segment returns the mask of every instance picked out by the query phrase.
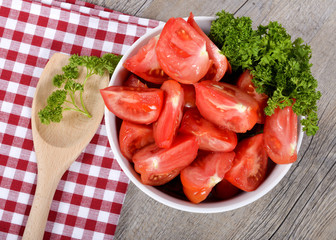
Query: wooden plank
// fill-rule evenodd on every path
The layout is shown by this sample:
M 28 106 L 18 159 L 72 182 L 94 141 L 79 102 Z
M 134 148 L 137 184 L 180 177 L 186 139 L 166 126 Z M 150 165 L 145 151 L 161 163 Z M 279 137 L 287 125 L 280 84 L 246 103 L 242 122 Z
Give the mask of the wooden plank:
M 147 5 L 147 8 L 143 8 L 139 11 L 138 15 L 146 18 L 155 19 L 163 21 L 167 21 L 171 17 L 188 17 L 191 11 L 196 16 L 213 16 L 217 13 L 219 9 L 225 9 L 230 12 L 236 12 L 247 0 L 228 1 L 218 0 L 207 1 L 201 0 L 187 0 L 189 1 L 181 0 L 173 0 L 169 1 L 165 0 L 156 0 Z
M 294 38 L 301 37 L 312 47 L 313 55 L 311 60 L 313 64 L 312 71 L 318 82 L 322 97 L 318 104 L 319 123 L 320 129 L 314 137 L 305 137 L 299 154 L 299 158 L 285 177 L 272 191 L 257 201 L 243 208 L 228 212 L 216 214 L 193 214 L 171 209 L 155 201 L 140 191 L 131 183 L 129 187 L 117 229 L 115 239 L 271 239 L 328 239 L 336 237 L 336 185 L 335 181 L 336 171 L 335 163 L 336 145 L 336 98 L 334 92 L 336 88 L 336 57 L 335 45 L 336 41 L 336 1 L 330 0 L 315 1 L 311 0 L 295 1 L 284 0 L 238 1 L 205 1 L 179 0 L 165 1 L 161 0 L 135 1 L 100 1 L 88 0 L 94 3 L 127 13 L 143 17 L 166 21 L 170 17 L 186 17 L 191 10 L 196 15 L 213 15 L 218 11 L 225 9 L 239 16 L 245 15 L 251 17 L 255 27 L 260 24 L 266 24 L 273 19 L 280 22 Z
M 85 0 L 83 1 L 87 2 L 111 9 L 127 14 L 137 16 L 138 12 L 142 9 L 146 8 L 147 5 L 150 4 L 151 0 L 139 0 L 123 1 L 117 0 L 119 1 L 113 0 Z

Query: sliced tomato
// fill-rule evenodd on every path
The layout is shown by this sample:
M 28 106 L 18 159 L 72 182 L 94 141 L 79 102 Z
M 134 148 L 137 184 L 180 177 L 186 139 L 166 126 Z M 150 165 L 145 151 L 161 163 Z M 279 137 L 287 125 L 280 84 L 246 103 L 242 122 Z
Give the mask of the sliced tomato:
M 232 72 L 232 68 L 230 63 L 229 62 L 228 60 L 227 62 L 227 71 L 230 75 Z
M 104 89 L 101 89 L 100 92 L 103 98 L 105 104 L 108 109 L 118 117 L 124 120 L 130 121 L 135 123 L 144 124 L 148 124 L 152 123 L 158 119 L 160 113 L 162 108 L 164 95 L 162 89 L 143 88 L 139 88 L 119 86 L 111 86 Z
M 190 84 L 181 84 L 182 87 L 184 91 L 184 107 L 187 108 L 191 108 L 196 107 L 195 100 L 196 102 L 196 95 L 194 86 Z
M 253 128 L 257 121 L 259 108 L 258 103 L 252 97 L 235 86 L 226 83 L 211 81 L 203 81 L 198 83 L 194 84 L 196 92 L 196 105 L 203 117 L 208 120 L 222 127 L 224 127 L 232 131 L 239 133 L 243 133 Z
M 136 152 L 132 159 L 134 163 L 135 170 L 141 175 L 141 180 L 143 184 L 157 186 L 162 185 L 168 182 L 174 178 L 179 174 L 181 170 L 187 166 L 195 159 L 197 155 L 198 147 L 197 141 L 195 136 L 189 135 L 177 135 L 171 147 L 166 149 L 158 147 L 155 143 L 147 146 Z
M 192 134 L 196 136 L 199 144 L 199 148 L 203 150 L 211 151 L 228 152 L 233 151 L 237 144 L 237 137 L 236 133 L 225 128 L 221 128 L 209 121 L 202 117 L 199 112 L 195 107 L 194 109 L 190 109 L 186 111 L 183 117 L 181 125 L 179 130 L 180 132 Z
M 147 85 L 140 80 L 136 75 L 132 74 L 127 78 L 127 79 L 124 83 L 123 81 L 123 86 L 132 87 L 140 87 L 147 88 Z
M 208 153 L 203 155 L 199 155 L 195 161 L 194 161 L 187 167 L 182 170 L 180 176 L 183 187 L 183 191 L 189 200 L 194 203 L 198 203 L 206 199 L 209 194 L 214 186 L 223 179 L 226 172 L 231 168 L 235 153 L 233 152 L 226 153 L 220 152 L 215 153 Z
M 240 189 L 244 191 L 253 191 L 257 189 L 264 180 L 267 172 L 267 167 L 268 157 L 263 145 L 263 134 L 259 134 L 252 137 L 244 139 L 240 142 L 238 144 L 235 150 L 236 155 L 233 164 L 232 168 L 225 174 L 225 178 L 232 184 Z
M 206 43 L 202 36 L 194 29 L 182 18 L 170 18 L 165 25 L 161 33 L 156 49 L 157 57 L 160 65 L 166 74 L 167 74 L 173 79 L 186 84 L 194 83 L 200 80 L 207 72 L 210 66 L 209 56 L 206 50 Z
M 259 106 L 258 119 L 257 123 L 264 124 L 265 118 L 266 116 L 264 112 L 264 109 L 267 105 L 268 95 L 264 94 L 257 93 L 256 89 L 252 81 L 253 76 L 252 76 L 248 70 L 247 70 L 242 73 L 238 79 L 237 86 L 244 91 L 254 98 L 257 102 Z
M 164 81 L 168 79 L 168 75 L 163 71 L 159 64 L 155 50 L 159 37 L 160 36 L 156 36 L 149 40 L 149 42 L 144 46 L 133 56 L 129 58 L 124 62 L 123 66 L 130 71 L 140 77 L 149 82 L 160 84 Z
M 229 199 L 237 195 L 241 190 L 233 185 L 228 181 L 225 179 L 224 179 L 216 185 L 213 192 L 215 197 L 219 198 L 224 200 Z
M 123 121 L 121 125 L 120 131 L 119 134 L 119 140 L 120 150 L 124 157 L 125 156 L 130 162 L 135 152 L 147 145 L 148 145 L 155 142 L 154 141 L 152 125 L 135 124 L 127 121 Z
M 164 91 L 165 95 L 164 105 L 160 115 L 158 119 L 153 126 L 154 138 L 157 145 L 162 148 L 169 148 L 171 145 L 176 134 L 178 128 L 182 119 L 184 102 L 184 94 L 183 89 L 179 83 L 173 80 L 167 80 L 162 84 L 161 89 Z
M 282 164 L 294 163 L 297 159 L 297 115 L 293 111 L 291 105 L 283 109 L 277 108 L 271 116 L 266 116 L 264 128 L 264 142 L 266 151 L 268 155 L 275 163 Z
M 224 54 L 221 53 L 219 49 L 209 38 L 198 25 L 194 19 L 194 16 L 191 12 L 187 21 L 203 38 L 206 42 L 206 49 L 209 55 L 209 57 L 213 62 L 213 63 L 209 69 L 205 77 L 206 80 L 220 81 L 223 77 L 228 68 L 228 63 L 227 59 Z

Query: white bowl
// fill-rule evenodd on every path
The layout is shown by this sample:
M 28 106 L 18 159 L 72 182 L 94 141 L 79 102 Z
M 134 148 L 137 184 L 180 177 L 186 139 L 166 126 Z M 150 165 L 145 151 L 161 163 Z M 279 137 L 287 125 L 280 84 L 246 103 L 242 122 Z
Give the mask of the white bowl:
M 140 180 L 140 176 L 134 169 L 132 165 L 120 152 L 118 137 L 118 125 L 117 118 L 105 106 L 105 121 L 108 139 L 115 158 L 118 162 L 124 172 L 137 187 L 146 194 L 159 202 L 176 209 L 184 211 L 199 213 L 209 213 L 224 212 L 242 207 L 259 199 L 277 185 L 286 174 L 290 168 L 292 164 L 280 165 L 276 165 L 262 184 L 254 192 L 243 192 L 230 199 L 214 202 L 203 202 L 198 204 L 194 204 L 188 201 L 176 197 L 171 194 L 163 192 L 158 188 L 142 184 Z M 122 58 L 117 66 L 111 79 L 109 85 L 122 85 L 122 82 L 130 73 L 122 66 L 126 59 L 136 54 L 139 49 L 149 41 L 153 37 L 157 35 L 162 31 L 163 25 L 161 25 L 151 30 L 136 41 L 129 49 Z M 211 22 L 216 18 L 212 17 L 195 17 L 196 21 L 205 33 L 209 33 Z M 298 129 L 298 146 L 297 151 L 299 151 L 303 136 L 302 125 L 299 122 Z

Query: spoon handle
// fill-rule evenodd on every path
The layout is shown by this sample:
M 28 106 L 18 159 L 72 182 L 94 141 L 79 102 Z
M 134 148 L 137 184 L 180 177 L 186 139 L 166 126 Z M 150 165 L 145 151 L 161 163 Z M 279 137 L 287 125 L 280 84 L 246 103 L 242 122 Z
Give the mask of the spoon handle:
M 48 216 L 51 204 L 58 184 L 63 174 L 64 173 L 56 174 L 58 173 L 51 174 L 46 171 L 41 171 L 38 169 L 37 184 L 35 195 L 32 206 L 25 229 L 23 236 L 23 240 L 38 240 L 43 239 L 44 234 Z

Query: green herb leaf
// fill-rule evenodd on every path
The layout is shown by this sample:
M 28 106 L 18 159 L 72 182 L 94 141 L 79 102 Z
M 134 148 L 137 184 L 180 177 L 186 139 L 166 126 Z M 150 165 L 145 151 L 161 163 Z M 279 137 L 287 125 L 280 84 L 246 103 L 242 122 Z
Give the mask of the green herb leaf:
M 53 85 L 59 88 L 63 87 L 63 89 L 55 90 L 48 98 L 46 107 L 39 111 L 38 115 L 42 124 L 50 124 L 50 122 L 60 122 L 63 117 L 63 111 L 72 110 L 80 112 L 89 117 L 91 117 L 90 113 L 86 109 L 84 104 L 82 95 L 83 95 L 85 84 L 88 78 L 94 74 L 103 75 L 107 71 L 112 74 L 121 57 L 113 54 L 106 54 L 101 58 L 94 56 L 80 56 L 76 54 L 69 57 L 69 64 L 62 68 L 63 74 L 58 74 L 53 77 Z M 78 82 L 79 72 L 78 66 L 86 67 L 87 73 L 83 83 Z M 80 97 L 80 101 L 75 100 L 76 95 Z M 76 102 L 81 102 L 81 106 L 77 106 Z M 79 91 L 78 95 L 74 94 Z M 67 96 L 69 97 L 67 101 Z
M 277 107 L 282 108 L 293 105 L 293 110 L 296 114 L 306 117 L 301 122 L 307 135 L 314 135 L 318 129 L 317 124 L 318 120 L 317 115 L 317 101 L 321 98 L 321 93 L 316 90 L 317 86 L 317 80 L 312 76 L 310 60 L 311 56 L 311 50 L 309 46 L 304 44 L 302 39 L 298 38 L 292 41 L 291 37 L 281 25 L 277 22 L 271 22 L 265 26 L 260 25 L 256 30 L 252 30 L 252 22 L 250 18 L 246 17 L 235 18 L 232 14 L 222 11 L 217 14 L 218 18 L 212 23 L 209 36 L 222 51 L 229 61 L 234 72 L 240 72 L 246 69 L 250 70 L 253 77 L 252 81 L 255 86 L 258 93 L 264 93 L 269 96 L 268 105 L 264 110 L 266 115 L 271 115 Z

